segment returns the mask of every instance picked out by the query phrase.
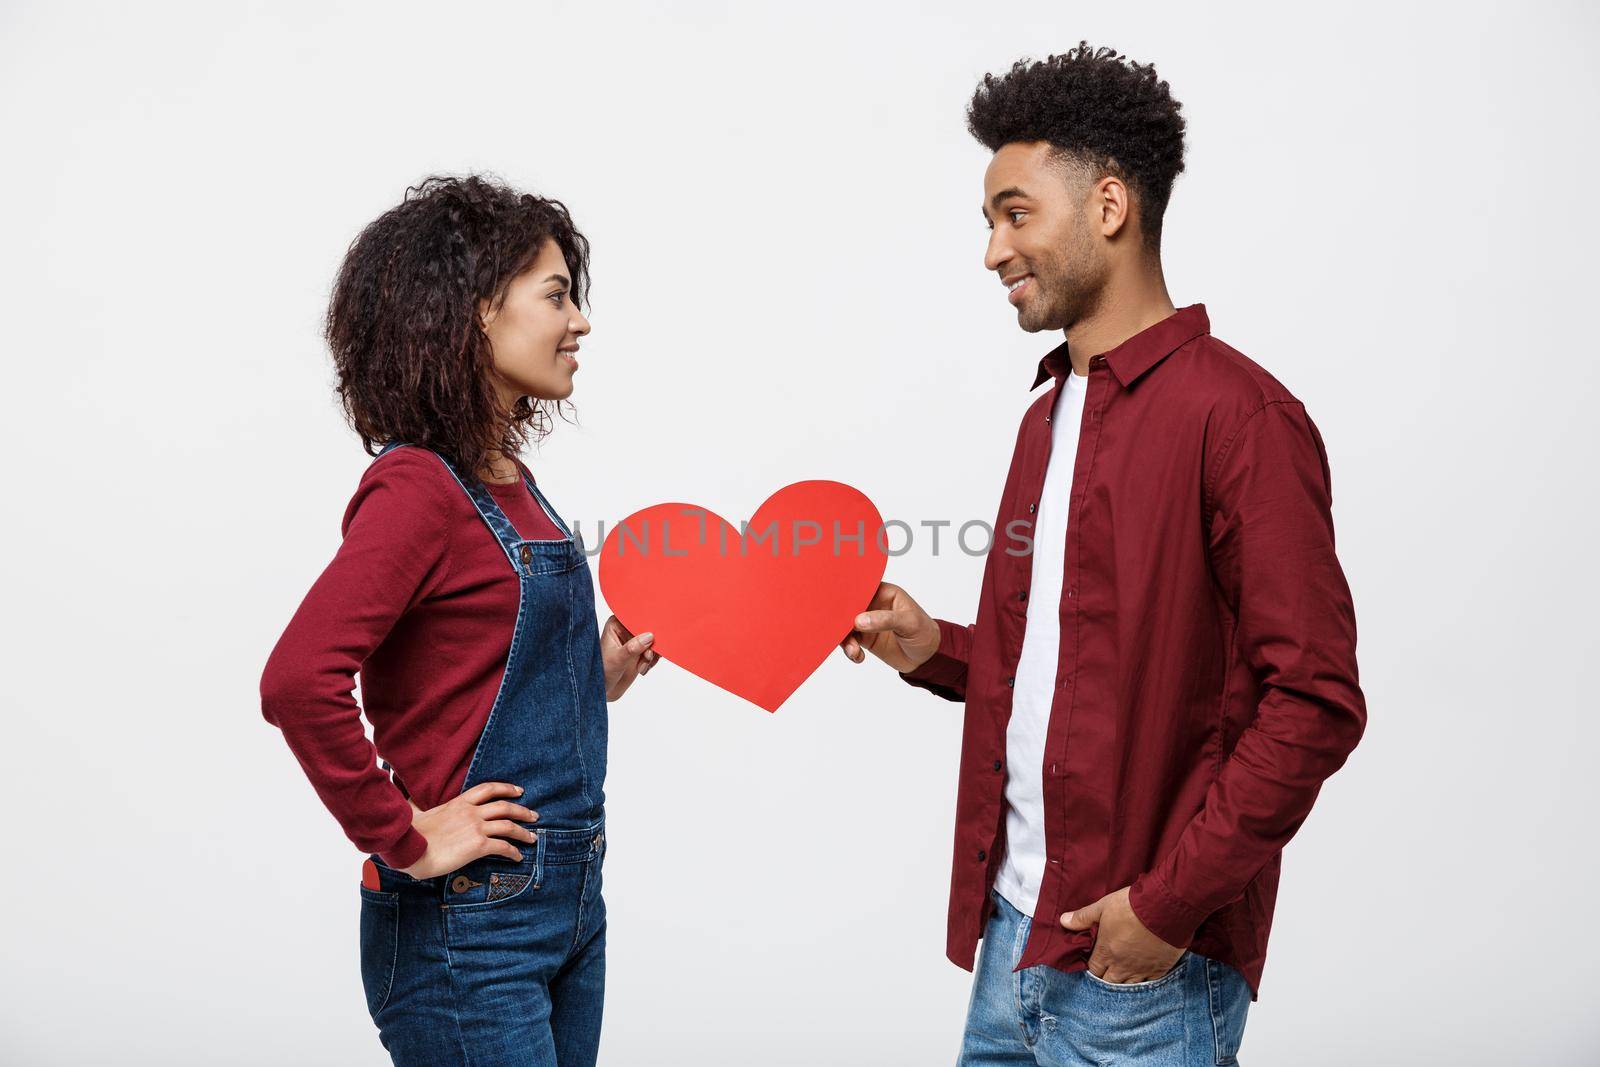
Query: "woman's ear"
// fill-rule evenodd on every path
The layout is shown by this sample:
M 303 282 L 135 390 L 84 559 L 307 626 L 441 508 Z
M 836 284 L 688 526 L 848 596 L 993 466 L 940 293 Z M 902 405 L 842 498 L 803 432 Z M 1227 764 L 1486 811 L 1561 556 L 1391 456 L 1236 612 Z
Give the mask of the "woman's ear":
M 481 327 L 487 329 L 496 316 L 498 308 L 492 306 L 489 301 L 480 299 L 478 303 L 478 315 Z

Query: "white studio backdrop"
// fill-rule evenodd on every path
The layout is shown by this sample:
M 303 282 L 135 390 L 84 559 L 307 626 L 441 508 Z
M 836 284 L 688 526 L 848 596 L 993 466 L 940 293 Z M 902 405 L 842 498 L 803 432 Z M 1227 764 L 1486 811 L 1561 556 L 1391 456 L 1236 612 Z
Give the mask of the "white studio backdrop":
M 482 170 L 567 202 L 594 245 L 593 325 L 575 395 L 580 417 L 526 457 L 560 510 L 590 525 L 662 500 L 694 500 L 736 521 L 790 480 L 833 477 L 861 487 L 891 519 L 991 520 L 1035 361 L 1060 335 L 1024 335 L 982 259 L 982 149 L 964 132 L 964 104 L 982 73 L 1091 40 L 1157 63 L 1189 116 L 1190 150 L 1165 225 L 1167 278 L 1176 303 L 1205 302 L 1216 334 L 1265 365 L 1307 404 L 1331 451 L 1339 549 L 1355 596 L 1371 728 L 1288 851 L 1261 1000 L 1252 1009 L 1242 1057 L 1249 1064 L 1591 1064 L 1600 1059 L 1594 891 L 1596 584 L 1596 346 L 1592 336 L 1597 15 L 1586 5 L 758 4 L 6 4 L 0 10 L 0 195 L 6 218 L 0 282 L 5 368 L 4 854 L 0 1061 L 9 1064 L 384 1064 L 358 985 L 356 854 L 259 711 L 257 684 L 268 650 L 338 543 L 340 515 L 368 459 L 339 417 L 318 324 L 340 255 L 359 229 L 426 173 Z M 609 987 L 602 1063 L 629 1065 L 916 1065 L 953 1063 L 970 980 L 942 956 L 960 708 L 836 656 L 774 716 L 664 664 L 611 710 Z M 972 618 L 982 561 L 921 540 L 887 572 L 939 615 Z

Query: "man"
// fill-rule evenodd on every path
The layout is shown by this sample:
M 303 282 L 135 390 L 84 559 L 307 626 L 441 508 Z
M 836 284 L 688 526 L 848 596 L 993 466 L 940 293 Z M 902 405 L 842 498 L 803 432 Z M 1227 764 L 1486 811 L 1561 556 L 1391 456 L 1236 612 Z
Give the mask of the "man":
M 1185 120 L 1155 69 L 1085 45 L 983 80 L 968 109 L 969 129 L 993 154 L 984 178 L 983 214 L 992 231 L 984 262 L 1006 288 L 1024 331 L 1064 330 L 1066 341 L 1042 359 L 1034 385 L 1055 382 L 1025 413 L 1000 504 L 974 626 L 931 619 L 903 589 L 884 583 L 841 647 L 854 662 L 873 652 L 912 684 L 966 704 L 946 952 L 969 970 L 981 939 L 961 1064 L 1233 1064 L 1262 971 L 1283 847 L 1307 816 L 1322 782 L 1343 763 L 1363 732 L 1366 710 L 1357 679 L 1353 606 L 1334 550 L 1329 473 L 1321 438 L 1300 402 L 1259 366 L 1212 336 L 1202 304 L 1176 309 L 1167 294 L 1159 252 L 1163 212 L 1183 160 Z

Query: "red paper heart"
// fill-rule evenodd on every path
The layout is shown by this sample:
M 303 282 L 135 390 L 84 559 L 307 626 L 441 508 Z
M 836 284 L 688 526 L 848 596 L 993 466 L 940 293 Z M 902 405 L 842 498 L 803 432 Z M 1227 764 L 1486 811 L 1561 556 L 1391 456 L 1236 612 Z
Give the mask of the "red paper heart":
M 839 482 L 817 480 L 794 483 L 772 494 L 740 530 L 706 509 L 682 503 L 663 503 L 633 513 L 607 535 L 600 555 L 599 581 L 605 599 L 622 624 L 635 633 L 654 632 L 654 651 L 694 674 L 773 712 L 809 677 L 853 627 L 853 618 L 870 603 L 886 567 L 879 511 L 862 492 Z

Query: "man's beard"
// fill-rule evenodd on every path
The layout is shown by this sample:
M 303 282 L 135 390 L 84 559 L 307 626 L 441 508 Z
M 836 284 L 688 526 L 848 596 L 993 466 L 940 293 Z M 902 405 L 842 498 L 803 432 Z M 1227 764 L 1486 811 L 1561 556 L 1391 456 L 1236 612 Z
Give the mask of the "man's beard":
M 1101 264 L 1096 261 L 1093 243 L 1084 239 L 1081 230 L 1074 229 L 1071 248 L 1053 254 L 1049 260 L 1037 264 L 1032 269 L 1037 290 L 1019 311 L 1019 326 L 1029 333 L 1047 330 L 1065 330 L 1097 310 L 1103 296 L 1105 277 Z

